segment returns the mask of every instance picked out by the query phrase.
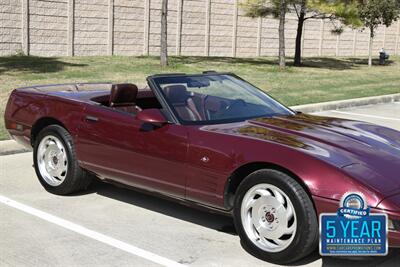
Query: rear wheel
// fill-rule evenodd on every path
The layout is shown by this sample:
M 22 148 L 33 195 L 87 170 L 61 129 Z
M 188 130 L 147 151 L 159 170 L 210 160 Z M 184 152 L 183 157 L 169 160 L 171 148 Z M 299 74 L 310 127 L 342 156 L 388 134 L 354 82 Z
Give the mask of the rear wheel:
M 240 184 L 235 201 L 234 212 L 235 225 L 244 248 L 253 255 L 263 260 L 280 264 L 287 264 L 303 258 L 312 252 L 316 247 L 318 236 L 318 226 L 317 217 L 312 203 L 309 197 L 303 188 L 291 177 L 281 172 L 275 170 L 263 169 L 255 172 L 251 174 Z
M 62 195 L 73 193 L 87 188 L 91 181 L 90 176 L 78 165 L 72 138 L 66 129 L 58 125 L 51 125 L 41 130 L 36 139 L 33 153 L 35 170 L 40 182 L 46 190 L 52 193 Z

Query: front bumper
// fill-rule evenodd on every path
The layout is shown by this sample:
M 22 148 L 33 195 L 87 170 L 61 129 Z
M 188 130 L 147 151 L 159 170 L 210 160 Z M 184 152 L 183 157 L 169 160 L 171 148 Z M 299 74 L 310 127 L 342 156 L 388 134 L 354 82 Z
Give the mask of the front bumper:
M 336 213 L 338 208 L 339 208 L 339 201 L 324 198 L 316 196 L 312 196 L 313 200 L 314 201 L 318 216 L 322 213 Z M 388 239 L 389 247 L 395 247 L 400 248 L 400 231 L 396 229 L 397 230 L 389 230 L 388 235 Z M 387 214 L 389 219 L 393 221 L 400 221 L 400 212 L 396 212 L 385 210 L 372 208 L 371 211 L 373 213 L 385 213 Z

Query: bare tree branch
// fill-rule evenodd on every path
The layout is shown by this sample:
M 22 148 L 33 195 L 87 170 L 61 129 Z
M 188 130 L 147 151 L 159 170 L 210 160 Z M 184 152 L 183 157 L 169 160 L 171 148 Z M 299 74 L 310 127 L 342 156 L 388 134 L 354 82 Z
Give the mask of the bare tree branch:
M 299 12 L 297 8 L 297 6 L 294 2 L 293 5 L 295 11 L 298 18 L 300 18 L 300 16 Z

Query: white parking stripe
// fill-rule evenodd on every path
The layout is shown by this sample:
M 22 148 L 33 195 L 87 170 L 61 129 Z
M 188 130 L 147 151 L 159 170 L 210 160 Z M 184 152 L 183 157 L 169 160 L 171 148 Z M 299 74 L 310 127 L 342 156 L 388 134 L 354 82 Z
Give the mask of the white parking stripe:
M 23 204 L 15 201 L 4 196 L 0 195 L 0 202 L 8 206 L 12 207 L 29 214 L 72 231 L 82 235 L 106 244 L 129 253 L 153 262 L 159 264 L 163 266 L 169 266 L 182 267 L 186 266 L 179 263 L 139 248 L 129 244 L 113 238 L 71 222 L 47 213 Z
M 400 119 L 398 118 L 385 117 L 373 115 L 362 114 L 358 113 L 348 112 L 346 112 L 334 110 L 333 111 L 329 111 L 331 112 L 343 114 L 350 115 L 361 116 L 373 118 L 382 119 L 387 120 L 400 121 Z

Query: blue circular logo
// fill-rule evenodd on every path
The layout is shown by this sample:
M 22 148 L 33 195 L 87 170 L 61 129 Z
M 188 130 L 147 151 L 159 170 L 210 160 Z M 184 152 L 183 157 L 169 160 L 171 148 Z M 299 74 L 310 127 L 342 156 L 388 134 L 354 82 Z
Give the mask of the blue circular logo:
M 340 204 L 339 213 L 347 218 L 352 219 L 359 218 L 363 216 L 367 216 L 369 212 L 368 206 L 366 201 L 364 197 L 361 193 L 355 193 L 351 192 L 353 193 L 346 193 L 342 198 Z

